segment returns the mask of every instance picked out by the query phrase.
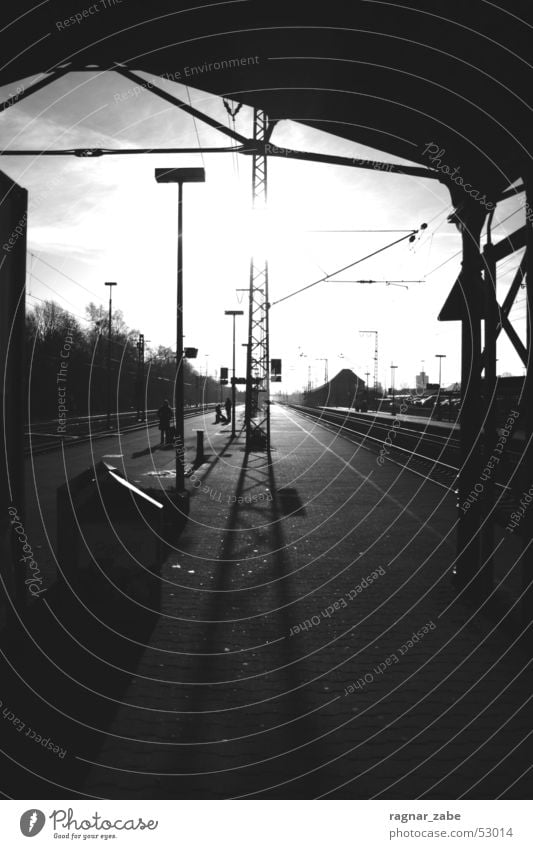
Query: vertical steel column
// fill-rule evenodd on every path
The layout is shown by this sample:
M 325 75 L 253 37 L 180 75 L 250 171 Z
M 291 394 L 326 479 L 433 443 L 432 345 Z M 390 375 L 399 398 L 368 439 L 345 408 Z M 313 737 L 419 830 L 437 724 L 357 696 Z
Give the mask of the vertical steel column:
M 533 365 L 532 361 L 533 339 L 533 211 L 533 172 L 529 172 L 524 182 L 526 189 L 526 297 L 527 345 L 527 364 L 524 382 L 524 402 L 522 408 L 525 412 L 524 419 L 524 430 L 525 448 L 522 461 L 524 473 L 520 476 L 523 483 L 521 497 L 528 494 L 533 484 Z M 522 558 L 522 578 L 523 586 L 522 609 L 522 623 L 525 628 L 533 621 L 533 504 L 529 503 L 526 514 L 522 520 L 524 547 Z
M 461 463 L 458 485 L 459 509 L 458 538 L 458 553 L 453 579 L 460 589 L 468 587 L 468 594 L 478 597 L 480 591 L 478 572 L 480 564 L 480 525 L 481 511 L 480 500 L 483 487 L 480 477 L 482 469 L 481 434 L 483 410 L 480 403 L 481 391 L 481 318 L 483 307 L 480 297 L 482 291 L 481 274 L 480 235 L 486 213 L 478 203 L 471 201 L 455 214 L 462 233 L 462 262 L 461 279 L 464 308 L 462 320 L 461 402 L 460 417 L 460 445 Z
M 27 210 L 28 193 L 0 171 L 0 358 L 2 373 L 0 388 L 2 426 L 2 442 L 0 457 L 0 628 L 10 620 L 10 603 L 16 603 L 22 608 L 32 592 L 25 584 L 26 573 L 24 544 L 24 535 L 27 531 L 25 512 L 24 473 L 24 432 L 27 419 L 26 399 L 27 395 L 25 365 L 25 293 Z
M 379 376 L 378 353 L 378 330 L 375 333 L 375 340 L 374 363 L 374 374 L 373 378 L 374 388 L 374 396 L 375 402 L 377 405 L 378 390 Z
M 178 183 L 178 230 L 177 253 L 177 294 L 176 317 L 176 373 L 174 391 L 175 449 L 176 477 L 176 493 L 185 491 L 184 434 L 184 391 L 183 344 L 183 183 L 180 179 Z
M 483 449 L 483 467 L 489 462 L 497 442 L 497 399 L 496 346 L 499 321 L 499 308 L 497 298 L 497 284 L 496 267 L 490 229 L 494 211 L 489 214 L 487 226 L 487 241 L 483 253 L 483 279 L 485 299 L 484 336 L 484 376 L 485 398 L 484 410 L 485 414 Z M 479 586 L 482 593 L 487 594 L 491 591 L 493 584 L 494 525 L 495 485 L 494 477 L 490 476 L 483 483 L 484 487 L 481 502 L 482 515 L 481 548 L 481 562 L 483 566 L 479 579 Z
M 249 324 L 247 358 L 245 418 L 246 428 L 246 444 L 248 451 L 257 446 L 258 438 L 269 451 L 270 447 L 269 329 L 268 261 L 266 256 L 257 258 L 252 256 L 250 264 L 249 307 Z M 252 158 L 252 216 L 254 211 L 267 211 L 267 157 L 265 149 L 265 141 L 268 128 L 268 118 L 263 110 L 254 108 L 254 138 L 257 148 Z

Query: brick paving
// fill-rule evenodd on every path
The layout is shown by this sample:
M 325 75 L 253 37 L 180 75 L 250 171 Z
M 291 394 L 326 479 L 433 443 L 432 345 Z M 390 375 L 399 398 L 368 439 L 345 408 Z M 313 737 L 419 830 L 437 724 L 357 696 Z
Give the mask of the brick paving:
M 189 522 L 163 561 L 157 614 L 150 616 L 138 605 L 124 618 L 106 618 L 119 633 L 91 628 L 80 632 L 98 660 L 84 652 L 71 665 L 87 688 L 81 700 L 78 686 L 65 685 L 63 703 L 80 722 L 62 725 L 70 754 L 62 766 L 61 784 L 82 795 L 110 798 L 415 798 L 524 798 L 530 791 L 531 676 L 527 649 L 456 594 L 449 580 L 455 553 L 455 496 L 392 464 L 377 465 L 375 454 L 286 408 L 272 407 L 272 455 L 245 452 L 242 434 L 232 442 L 227 429 L 206 423 L 207 459 L 188 481 L 191 498 Z M 123 467 L 135 481 L 172 463 L 172 457 L 126 457 Z

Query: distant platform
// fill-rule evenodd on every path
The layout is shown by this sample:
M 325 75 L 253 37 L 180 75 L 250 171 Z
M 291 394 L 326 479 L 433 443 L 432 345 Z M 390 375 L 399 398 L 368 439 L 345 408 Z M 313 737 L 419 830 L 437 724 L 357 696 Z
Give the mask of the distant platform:
M 420 429 L 430 431 L 434 428 L 440 431 L 454 432 L 459 433 L 460 429 L 459 423 L 441 420 L 428 416 L 419 416 L 406 414 L 394 413 L 394 414 L 389 411 L 373 411 L 361 412 L 349 407 L 319 407 L 316 409 L 321 409 L 348 413 L 369 419 L 377 419 L 384 422 L 389 422 L 394 419 L 416 426 Z

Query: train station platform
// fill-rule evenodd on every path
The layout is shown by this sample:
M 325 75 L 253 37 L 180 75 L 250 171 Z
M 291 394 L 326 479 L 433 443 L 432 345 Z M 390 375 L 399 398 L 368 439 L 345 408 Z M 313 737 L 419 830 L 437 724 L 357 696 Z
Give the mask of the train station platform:
M 115 798 L 460 798 L 528 798 L 532 762 L 526 742 L 531 728 L 529 658 L 524 648 L 453 590 L 449 576 L 454 565 L 456 508 L 453 494 L 393 464 L 378 465 L 375 454 L 286 408 L 272 405 L 272 454 L 246 452 L 240 410 L 236 440 L 228 429 L 205 419 L 206 458 L 189 476 L 190 516 L 182 534 L 160 563 L 160 604 L 149 623 L 140 607 L 138 633 L 123 635 L 119 617 L 111 629 L 94 623 L 89 648 L 82 648 L 43 606 L 40 614 L 49 631 L 59 629 L 72 676 L 47 668 L 51 704 L 61 704 L 63 716 L 41 704 L 41 726 L 66 745 L 67 757 L 46 765 L 48 799 L 65 788 L 82 797 Z M 131 481 L 157 480 L 164 489 L 171 486 L 173 453 L 159 450 L 129 451 L 123 441 L 120 463 Z M 64 616 L 71 634 L 76 614 Z
M 396 419 L 404 424 L 416 427 L 416 429 L 431 432 L 440 432 L 444 435 L 450 434 L 454 436 L 458 436 L 460 429 L 459 423 L 454 419 L 453 421 L 447 420 L 444 414 L 440 420 L 437 416 L 428 414 L 417 415 L 410 413 L 400 413 L 398 404 L 397 409 L 393 411 L 385 409 L 381 410 L 361 412 L 357 411 L 352 407 L 325 407 L 322 409 L 352 414 L 356 414 L 357 416 L 370 422 L 377 420 L 386 423 Z

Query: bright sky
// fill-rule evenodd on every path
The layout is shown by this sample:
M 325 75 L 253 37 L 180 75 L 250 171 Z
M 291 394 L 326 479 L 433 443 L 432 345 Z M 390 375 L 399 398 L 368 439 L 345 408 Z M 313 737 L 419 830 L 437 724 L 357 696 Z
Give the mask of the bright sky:
M 205 166 L 207 183 L 185 186 L 184 231 L 185 344 L 200 349 L 196 368 L 214 375 L 221 366 L 231 366 L 231 320 L 223 310 L 244 308 L 245 316 L 238 320 L 237 373 L 244 376 L 247 300 L 235 291 L 249 286 L 251 179 L 251 159 L 228 154 L 110 156 L 92 159 L 69 157 L 2 157 L 1 170 L 30 191 L 29 220 L 28 305 L 52 298 L 80 318 L 88 301 L 107 304 L 106 280 L 118 281 L 113 293 L 113 306 L 122 310 L 128 326 L 144 332 L 148 347 L 175 346 L 177 186 L 155 184 L 155 167 Z M 397 364 L 395 386 L 412 385 L 423 361 L 431 382 L 438 381 L 437 353 L 443 354 L 443 386 L 460 379 L 460 323 L 439 323 L 436 318 L 460 269 L 460 235 L 445 219 L 451 208 L 448 192 L 438 181 L 271 157 L 268 166 L 270 301 L 274 301 L 398 238 L 400 233 L 315 232 L 334 231 L 416 229 L 425 221 L 429 226 L 411 246 L 407 241 L 337 276 L 343 280 L 422 280 L 403 286 L 326 281 L 270 309 L 270 354 L 283 360 L 284 381 L 272 388 L 291 391 L 306 385 L 309 364 L 315 386 L 322 382 L 327 357 L 330 377 L 348 365 L 362 377 L 373 370 L 373 339 L 359 334 L 367 329 L 379 331 L 379 379 L 390 386 L 390 362 Z M 147 92 L 134 92 L 132 83 L 113 73 L 73 73 L 2 113 L 2 149 L 50 149 L 78 147 L 165 147 L 226 146 L 229 139 Z M 271 141 L 279 146 L 395 162 L 381 153 L 285 120 L 277 126 Z M 229 119 L 220 98 L 172 82 L 157 80 L 161 86 L 227 124 Z M 524 224 L 523 195 L 499 205 L 493 227 L 494 241 Z M 523 374 L 520 361 L 502 334 L 498 350 L 498 373 Z M 521 256 L 513 255 L 499 265 L 499 299 L 502 303 Z M 525 300 L 522 292 L 510 318 L 525 341 Z M 236 118 L 236 130 L 251 136 L 251 110 L 243 107 Z M 2 99 L 9 97 L 17 85 L 0 89 Z

